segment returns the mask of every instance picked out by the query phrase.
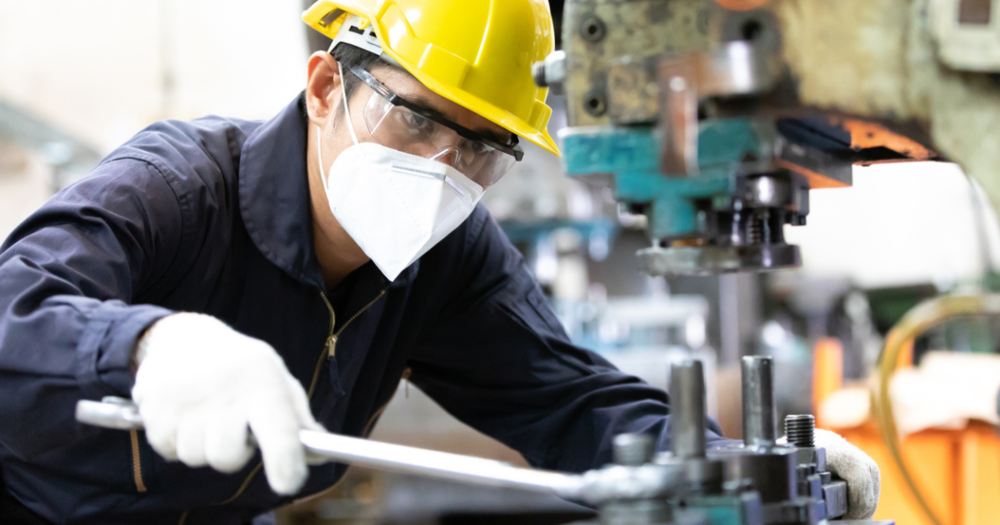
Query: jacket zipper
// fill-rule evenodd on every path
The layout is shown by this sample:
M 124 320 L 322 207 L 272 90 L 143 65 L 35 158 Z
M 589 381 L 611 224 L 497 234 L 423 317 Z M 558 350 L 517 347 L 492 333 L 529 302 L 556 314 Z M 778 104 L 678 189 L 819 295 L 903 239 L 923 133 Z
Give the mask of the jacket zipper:
M 147 488 L 144 483 L 142 473 L 141 458 L 139 445 L 138 432 L 135 428 L 129 431 L 130 437 L 130 441 L 133 465 L 133 475 L 136 488 L 139 493 L 143 493 L 147 492 Z
M 310 399 L 318 383 L 318 380 L 324 359 L 329 360 L 335 356 L 336 346 L 339 337 L 350 324 L 383 297 L 387 290 L 384 289 L 371 301 L 344 323 L 340 330 L 334 331 L 336 324 L 336 316 L 334 310 L 325 293 L 321 291 L 321 296 L 330 314 L 331 320 L 329 332 L 324 349 L 318 358 L 311 383 L 307 393 Z
M 297 505 L 320 497 L 332 491 L 344 481 L 345 477 L 343 476 L 335 484 L 314 494 L 307 496 L 301 498 L 293 501 L 292 505 Z M 367 438 L 377 420 L 385 410 L 393 398 L 390 398 L 390 400 L 380 407 L 369 419 L 361 436 Z M 410 368 L 406 368 L 403 373 L 401 379 L 408 380 L 411 372 Z
M 383 289 L 377 296 L 353 316 L 344 323 L 340 330 L 334 332 L 336 325 L 336 314 L 325 293 L 321 291 L 320 294 L 330 314 L 330 326 L 326 342 L 317 362 L 307 396 L 310 400 L 317 385 L 324 360 L 334 357 L 337 340 L 341 333 L 356 319 L 385 295 L 388 289 Z M 237 499 L 247 488 L 252 480 L 261 469 L 263 462 L 257 464 L 234 494 L 217 505 L 225 505 Z M 183 525 L 189 513 L 185 512 L 182 516 L 179 525 Z

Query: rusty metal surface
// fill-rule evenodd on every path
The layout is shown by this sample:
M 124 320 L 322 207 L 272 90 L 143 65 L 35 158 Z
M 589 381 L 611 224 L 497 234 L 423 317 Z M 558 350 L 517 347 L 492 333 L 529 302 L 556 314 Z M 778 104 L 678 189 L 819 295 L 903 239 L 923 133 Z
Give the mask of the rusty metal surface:
M 910 136 L 917 159 L 933 158 L 929 138 L 929 88 L 927 65 L 934 65 L 929 40 L 929 31 L 919 31 L 908 17 L 919 9 L 914 0 L 773 0 L 769 2 L 738 0 L 726 2 L 703 0 L 573 0 L 567 2 L 563 28 L 566 45 L 566 96 L 569 126 L 662 124 L 663 84 L 657 85 L 657 67 L 662 60 L 677 60 L 699 53 L 708 55 L 734 40 L 752 40 L 754 49 L 779 56 L 782 63 L 775 77 L 787 74 L 772 94 L 757 97 L 752 107 L 740 106 L 736 113 L 764 115 L 804 109 L 826 111 L 838 116 L 870 119 L 886 129 L 885 136 Z M 723 108 L 714 100 L 706 108 Z M 722 6 L 743 8 L 729 11 Z
M 932 23 L 932 30 L 940 60 L 950 68 L 959 70 L 989 72 L 1000 72 L 1000 13 L 993 12 L 991 0 L 932 0 L 930 4 L 930 19 Z
M 797 82 L 801 104 L 880 122 L 895 131 L 906 130 L 911 138 L 922 134 L 931 139 L 930 147 L 956 162 L 982 185 L 995 209 L 1000 209 L 1000 136 L 996 123 L 1000 121 L 1000 82 L 995 74 L 956 71 L 944 63 L 947 58 L 938 53 L 940 33 L 936 36 L 932 18 L 937 0 L 775 0 L 767 4 L 778 16 L 784 42 L 783 56 Z M 975 49 L 966 46 L 965 55 L 975 55 Z M 962 54 L 962 48 L 949 50 L 952 54 Z
M 932 110 L 931 127 L 932 138 L 939 148 L 962 166 L 963 170 L 979 182 L 988 195 L 994 210 L 1000 210 L 1000 137 L 997 124 L 1000 120 L 1000 87 L 990 79 L 979 75 L 943 72 L 935 86 L 935 103 Z
M 918 161 L 940 156 L 956 162 L 983 185 L 995 208 L 1000 209 L 1000 178 L 995 173 L 1000 165 L 1000 143 L 996 123 L 1000 121 L 1000 77 L 996 73 L 962 72 L 989 59 L 977 42 L 993 39 L 1000 45 L 1000 33 L 982 28 L 998 25 L 999 13 L 990 13 L 991 26 L 983 26 L 968 18 L 962 25 L 955 0 L 610 0 L 568 1 L 564 23 L 568 60 L 567 97 L 570 126 L 637 122 L 646 119 L 657 102 L 654 89 L 643 90 L 650 81 L 649 57 L 702 50 L 725 40 L 745 37 L 764 38 L 777 46 L 789 77 L 769 100 L 760 100 L 769 109 L 820 111 L 850 123 L 852 130 L 866 130 L 855 145 L 859 148 L 886 148 Z M 594 20 L 600 20 L 602 29 L 595 36 L 586 30 Z M 747 10 L 728 11 L 724 7 Z M 776 27 L 770 36 L 769 25 Z
M 658 102 L 655 86 L 647 91 L 644 85 L 655 85 L 655 63 L 643 73 L 643 68 L 625 67 L 631 64 L 642 64 L 646 58 L 666 53 L 704 49 L 708 44 L 708 21 L 713 8 L 711 3 L 700 0 L 581 0 L 567 2 L 563 25 L 564 47 L 567 53 L 567 101 L 568 119 L 571 126 L 607 125 L 612 123 L 609 107 L 612 99 L 617 106 L 615 112 L 620 118 L 633 119 L 647 115 L 655 115 L 658 111 L 648 111 Z M 610 92 L 612 87 L 619 91 L 614 96 Z
M 890 115 L 898 119 L 926 119 L 927 107 L 910 95 L 913 76 L 907 54 L 910 13 L 910 2 L 903 0 L 773 0 L 767 6 L 777 17 L 783 41 L 782 56 L 797 84 L 799 98 L 803 104 L 850 114 L 867 115 Z
M 627 124 L 655 123 L 658 117 L 659 111 L 656 58 L 647 58 L 633 59 L 629 57 L 611 65 L 607 73 L 608 110 L 611 121 L 616 125 Z

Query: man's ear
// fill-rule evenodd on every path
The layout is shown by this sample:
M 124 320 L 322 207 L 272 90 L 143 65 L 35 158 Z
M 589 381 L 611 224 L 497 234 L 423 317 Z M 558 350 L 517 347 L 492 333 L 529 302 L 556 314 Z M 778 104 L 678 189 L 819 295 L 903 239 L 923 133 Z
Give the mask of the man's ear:
M 337 61 L 328 52 L 318 51 L 309 58 L 307 83 L 305 92 L 307 109 L 310 122 L 322 128 L 334 113 L 334 109 L 340 102 L 340 85 L 341 79 L 338 69 Z

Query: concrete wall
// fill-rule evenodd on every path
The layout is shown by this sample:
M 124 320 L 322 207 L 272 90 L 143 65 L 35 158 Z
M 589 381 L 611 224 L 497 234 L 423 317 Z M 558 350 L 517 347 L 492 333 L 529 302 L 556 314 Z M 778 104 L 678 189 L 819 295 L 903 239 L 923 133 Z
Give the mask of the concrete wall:
M 306 27 L 300 20 L 302 5 L 298 0 L 133 0 L 46 1 L 0 0 L 0 100 L 18 107 L 88 144 L 104 155 L 152 122 L 167 118 L 187 119 L 213 114 L 253 119 L 268 119 L 296 97 L 306 79 Z M 0 143 L 0 239 L 49 196 L 48 169 L 38 156 Z
M 22 0 L 0 0 L 0 98 L 28 109 L 107 152 L 150 123 L 163 118 L 192 118 L 212 113 L 247 118 L 269 118 L 292 99 L 305 84 L 306 28 L 300 19 L 301 3 L 296 0 L 107 0 L 26 2 Z
M 10 231 L 43 202 L 49 196 L 51 168 L 42 162 L 40 158 L 29 151 L 20 147 L 0 141 L 0 239 L 5 238 Z

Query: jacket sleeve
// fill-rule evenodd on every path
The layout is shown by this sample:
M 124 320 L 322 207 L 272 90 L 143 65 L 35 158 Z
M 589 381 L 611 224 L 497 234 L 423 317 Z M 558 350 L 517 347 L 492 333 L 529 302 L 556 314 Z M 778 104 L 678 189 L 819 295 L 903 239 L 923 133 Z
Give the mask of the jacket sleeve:
M 532 466 L 578 472 L 610 463 L 612 438 L 622 432 L 643 432 L 654 436 L 661 451 L 669 448 L 669 408 L 667 394 L 635 377 L 622 373 L 598 354 L 572 345 L 522 258 L 490 216 L 480 207 L 458 232 L 460 238 L 427 260 L 447 283 L 441 295 L 450 297 L 440 308 L 440 313 L 411 358 L 411 381 L 459 419 L 521 452 Z M 713 421 L 707 431 L 709 441 L 720 440 L 721 432 Z
M 162 277 L 178 250 L 184 227 L 179 196 L 160 170 L 153 163 L 132 157 L 102 162 L 91 175 L 57 194 L 12 233 L 0 251 L 0 443 L 24 460 L 75 439 L 81 430 L 73 420 L 75 401 L 82 398 L 98 399 L 106 395 L 129 396 L 133 380 L 130 363 L 134 342 L 149 325 L 173 312 L 156 306 L 132 304 L 132 299 L 148 284 Z

